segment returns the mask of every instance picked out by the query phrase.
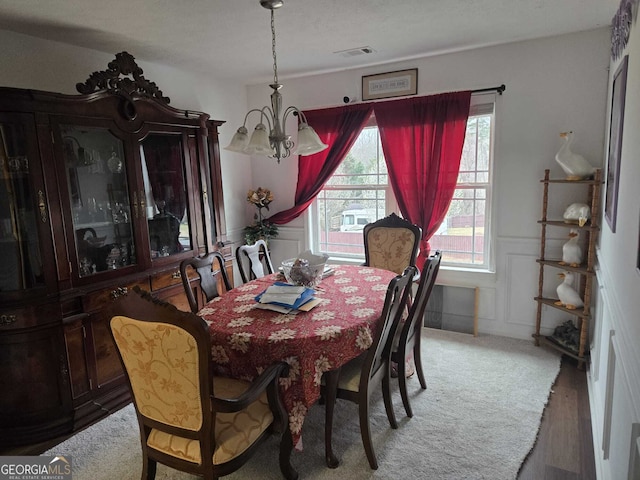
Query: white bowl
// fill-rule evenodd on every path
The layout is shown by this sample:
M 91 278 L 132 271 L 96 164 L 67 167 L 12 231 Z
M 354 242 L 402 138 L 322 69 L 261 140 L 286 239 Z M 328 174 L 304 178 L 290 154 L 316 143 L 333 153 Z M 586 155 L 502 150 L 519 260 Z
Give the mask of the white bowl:
M 314 287 L 321 281 L 325 263 L 314 265 L 310 265 L 307 261 L 294 258 L 293 258 L 282 261 L 282 269 L 288 283 L 301 286 L 310 287 Z

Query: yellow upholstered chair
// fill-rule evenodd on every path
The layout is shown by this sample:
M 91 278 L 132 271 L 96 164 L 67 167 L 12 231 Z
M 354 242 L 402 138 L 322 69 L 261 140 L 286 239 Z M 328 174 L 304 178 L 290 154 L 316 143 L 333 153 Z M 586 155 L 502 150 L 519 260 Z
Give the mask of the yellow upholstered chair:
M 412 418 L 413 414 L 408 395 L 406 382 L 407 378 L 406 366 L 411 353 L 422 390 L 427 388 L 422 366 L 421 353 L 421 335 L 426 307 L 438 273 L 442 256 L 441 251 L 437 251 L 428 258 L 423 269 L 417 291 L 414 298 L 407 318 L 398 328 L 392 352 L 391 360 L 397 365 L 399 386 L 403 403 L 407 415 Z
M 246 283 L 251 280 L 263 277 L 274 272 L 267 245 L 265 241 L 261 239 L 256 241 L 253 245 L 244 245 L 237 248 L 236 253 L 237 264 L 243 283 Z
M 409 266 L 414 266 L 421 238 L 421 228 L 393 213 L 386 217 L 366 225 L 363 230 L 365 253 L 365 265 L 388 270 L 400 274 Z
M 280 466 L 285 479 L 295 479 L 298 475 L 289 463 L 290 439 L 286 413 L 279 396 L 278 378 L 287 373 L 287 363 L 277 363 L 268 368 L 252 383 L 228 378 L 214 377 L 211 370 L 211 342 L 205 321 L 192 313 L 179 311 L 171 305 L 153 299 L 149 294 L 134 286 L 134 291 L 114 301 L 110 327 L 131 391 L 139 425 L 143 457 L 142 480 L 155 479 L 157 461 L 175 469 L 213 479 L 229 474 L 242 466 L 271 432 L 278 431 L 282 435 L 280 459 Z
M 382 384 L 383 399 L 388 419 L 392 428 L 398 428 L 391 400 L 390 382 L 391 348 L 395 333 L 399 325 L 408 300 L 413 278 L 417 271 L 416 267 L 407 267 L 403 273 L 395 277 L 389 284 L 377 331 L 373 332 L 373 343 L 366 352 L 344 365 L 340 370 L 335 393 L 326 377 L 323 376 L 322 392 L 326 405 L 326 445 L 331 445 L 332 425 L 336 398 L 347 400 L 358 404 L 360 431 L 363 444 L 367 458 L 372 469 L 377 469 L 378 465 L 372 441 L 369 416 L 370 398 L 375 388 Z M 328 463 L 334 460 L 330 458 L 332 453 L 327 452 Z

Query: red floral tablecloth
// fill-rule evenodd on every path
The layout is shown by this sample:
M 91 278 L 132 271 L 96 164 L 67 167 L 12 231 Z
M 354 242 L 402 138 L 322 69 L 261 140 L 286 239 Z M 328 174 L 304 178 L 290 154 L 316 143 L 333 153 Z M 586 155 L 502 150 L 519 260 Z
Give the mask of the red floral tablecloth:
M 217 374 L 250 381 L 275 361 L 285 361 L 291 366 L 288 377 L 280 379 L 282 398 L 288 413 L 293 442 L 300 450 L 301 429 L 309 407 L 319 399 L 321 378 L 324 372 L 340 367 L 369 348 L 372 342 L 372 331 L 381 313 L 388 285 L 396 273 L 369 267 L 334 265 L 335 274 L 322 280 L 316 289 L 316 297 L 322 302 L 307 313 L 285 314 L 256 308 L 255 296 L 275 282 L 277 275 L 271 275 L 235 288 L 206 305 L 199 313 L 208 323 L 212 341 L 212 356 Z

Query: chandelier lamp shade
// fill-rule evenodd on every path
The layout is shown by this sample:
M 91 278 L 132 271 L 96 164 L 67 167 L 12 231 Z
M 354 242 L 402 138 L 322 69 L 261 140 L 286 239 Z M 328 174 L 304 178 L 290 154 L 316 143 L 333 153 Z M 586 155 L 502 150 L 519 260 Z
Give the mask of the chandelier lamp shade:
M 322 151 L 328 147 L 308 124 L 304 113 L 294 106 L 289 106 L 282 112 L 282 97 L 280 90 L 283 85 L 278 82 L 278 77 L 276 51 L 276 39 L 274 17 L 274 11 L 283 5 L 283 0 L 260 0 L 260 5 L 271 11 L 272 50 L 274 78 L 273 83 L 269 85 L 272 89 L 270 106 L 265 106 L 260 109 L 252 109 L 246 114 L 243 125 L 238 128 L 226 150 L 251 155 L 263 155 L 277 159 L 279 164 L 281 158 L 287 158 L 290 154 L 299 155 L 311 155 Z M 287 135 L 285 128 L 287 119 L 292 114 L 300 118 L 298 128 L 297 143 L 292 140 L 291 135 Z M 250 137 L 246 126 L 248 118 L 254 113 L 258 114 L 259 121 Z

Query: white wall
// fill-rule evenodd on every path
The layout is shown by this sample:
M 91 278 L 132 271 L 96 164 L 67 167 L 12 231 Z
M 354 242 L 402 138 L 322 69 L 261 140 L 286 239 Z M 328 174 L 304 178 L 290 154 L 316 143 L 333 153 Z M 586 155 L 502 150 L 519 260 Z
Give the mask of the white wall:
M 494 274 L 462 274 L 441 269 L 439 279 L 444 283 L 481 286 L 479 331 L 529 339 L 534 330 L 536 305 L 532 298 L 537 294 L 538 267 L 534 260 L 539 256 L 541 201 L 542 191 L 540 181 L 547 167 L 557 176 L 563 173 L 553 158 L 561 145 L 560 132 L 572 129 L 576 134 L 575 149 L 597 166 L 603 165 L 604 132 L 609 61 L 609 30 L 604 28 L 580 33 L 492 47 L 381 66 L 282 81 L 284 104 L 308 109 L 342 104 L 343 95 L 360 97 L 361 75 L 418 67 L 418 95 L 507 85 L 504 95 L 497 97 L 495 163 L 495 191 L 496 253 Z M 293 205 L 297 176 L 296 159 L 284 159 L 280 165 L 269 159 L 255 158 L 253 162 L 254 182 L 273 191 L 276 197 L 271 210 L 275 212 Z M 297 219 L 281 231 L 281 235 L 271 242 L 276 262 L 307 246 L 304 219 Z M 249 104 L 254 108 L 268 102 L 269 89 L 267 85 L 249 86 Z M 560 215 L 572 198 L 560 194 L 552 205 L 550 214 Z M 551 311 L 543 325 L 547 334 L 558 324 Z M 563 239 L 558 237 L 555 241 L 559 249 Z
M 637 133 L 640 123 L 640 25 L 633 23 L 629 43 L 624 53 L 629 56 L 620 176 L 616 232 L 612 232 L 606 220 L 601 219 L 602 229 L 598 254 L 599 269 L 598 273 L 599 299 L 592 343 L 592 363 L 589 378 L 592 419 L 596 457 L 602 479 L 614 479 L 640 478 L 640 471 L 636 471 L 634 477 L 628 476 L 629 458 L 632 447 L 632 425 L 640 423 L 640 294 L 640 272 L 636 268 L 640 246 L 640 195 L 637 190 L 640 179 L 640 137 Z M 610 83 L 623 58 L 611 60 Z

